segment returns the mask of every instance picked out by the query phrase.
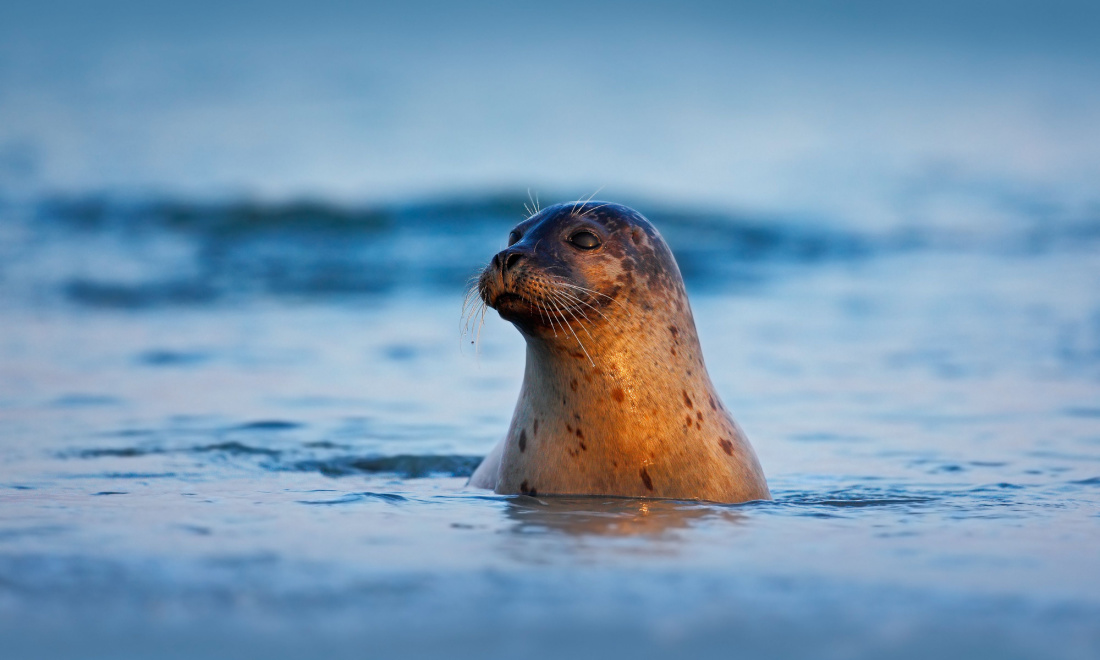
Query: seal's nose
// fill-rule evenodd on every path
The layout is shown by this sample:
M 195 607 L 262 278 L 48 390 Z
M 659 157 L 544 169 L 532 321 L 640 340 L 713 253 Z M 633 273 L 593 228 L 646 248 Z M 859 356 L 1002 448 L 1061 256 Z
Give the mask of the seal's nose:
M 525 257 L 520 251 L 510 248 L 502 251 L 495 255 L 492 261 L 493 266 L 498 269 L 502 274 L 513 268 L 519 262 Z

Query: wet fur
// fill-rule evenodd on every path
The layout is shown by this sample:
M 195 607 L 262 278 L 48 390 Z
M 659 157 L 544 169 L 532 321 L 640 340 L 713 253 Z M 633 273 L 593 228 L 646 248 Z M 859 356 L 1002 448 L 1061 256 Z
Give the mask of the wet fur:
M 655 497 L 730 502 L 770 498 L 764 475 L 750 444 L 720 400 L 706 371 L 681 275 L 669 248 L 652 224 L 631 208 L 603 202 L 576 202 L 547 207 L 516 227 L 520 240 L 496 256 L 477 281 L 477 295 L 520 331 L 527 343 L 525 376 L 508 434 L 475 471 L 469 484 L 505 494 L 575 494 Z M 603 242 L 595 250 L 579 250 L 567 239 L 581 228 L 597 233 Z

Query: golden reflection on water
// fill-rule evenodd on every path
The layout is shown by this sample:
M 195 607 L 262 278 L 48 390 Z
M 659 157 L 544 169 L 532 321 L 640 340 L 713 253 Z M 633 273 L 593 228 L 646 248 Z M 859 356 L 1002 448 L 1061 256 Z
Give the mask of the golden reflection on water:
M 562 496 L 558 497 L 524 497 L 513 498 L 505 510 L 508 518 L 513 524 L 509 531 L 518 534 L 559 534 L 572 537 L 600 536 L 605 537 L 643 537 L 661 539 L 678 539 L 678 533 L 704 521 L 711 523 L 719 519 L 738 525 L 746 519 L 740 512 L 718 505 L 670 500 L 653 500 L 621 498 Z

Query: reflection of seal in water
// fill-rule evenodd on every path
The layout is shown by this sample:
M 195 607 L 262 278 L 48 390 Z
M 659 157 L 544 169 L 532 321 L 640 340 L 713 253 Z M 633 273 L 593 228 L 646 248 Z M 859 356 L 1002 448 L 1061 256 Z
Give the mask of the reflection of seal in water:
M 681 276 L 671 252 L 655 228 L 637 212 L 624 206 L 595 202 L 551 206 L 519 224 L 509 235 L 509 247 L 496 255 L 477 281 L 481 299 L 518 328 L 527 343 L 526 372 L 507 437 L 487 456 L 471 478 L 471 486 L 496 489 L 497 493 L 618 495 L 736 502 L 770 497 L 761 468 L 747 439 L 723 406 L 707 374 Z
M 735 509 L 702 503 L 689 503 L 665 500 L 654 501 L 622 498 L 596 499 L 592 497 L 559 496 L 545 499 L 517 498 L 510 502 L 505 511 L 507 518 L 514 523 L 509 531 L 517 534 L 550 533 L 576 537 L 601 536 L 615 537 L 642 536 L 675 540 L 681 531 L 696 523 L 708 520 L 720 520 L 730 524 L 740 524 L 746 517 Z M 648 547 L 651 551 L 659 548 Z

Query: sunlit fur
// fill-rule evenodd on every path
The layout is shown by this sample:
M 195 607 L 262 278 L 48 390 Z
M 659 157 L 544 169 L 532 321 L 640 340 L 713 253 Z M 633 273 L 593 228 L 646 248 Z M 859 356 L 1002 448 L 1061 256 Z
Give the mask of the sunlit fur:
M 518 329 L 527 342 L 526 372 L 508 434 L 475 471 L 470 484 L 504 493 L 639 496 L 731 502 L 770 498 L 763 473 L 749 442 L 723 406 L 707 374 L 680 272 L 669 249 L 653 225 L 634 210 L 607 202 L 577 201 L 542 209 L 515 227 L 519 240 L 495 256 L 468 292 L 466 325 L 480 325 L 487 305 Z M 581 230 L 595 233 L 601 241 L 595 249 L 582 249 L 569 241 Z

